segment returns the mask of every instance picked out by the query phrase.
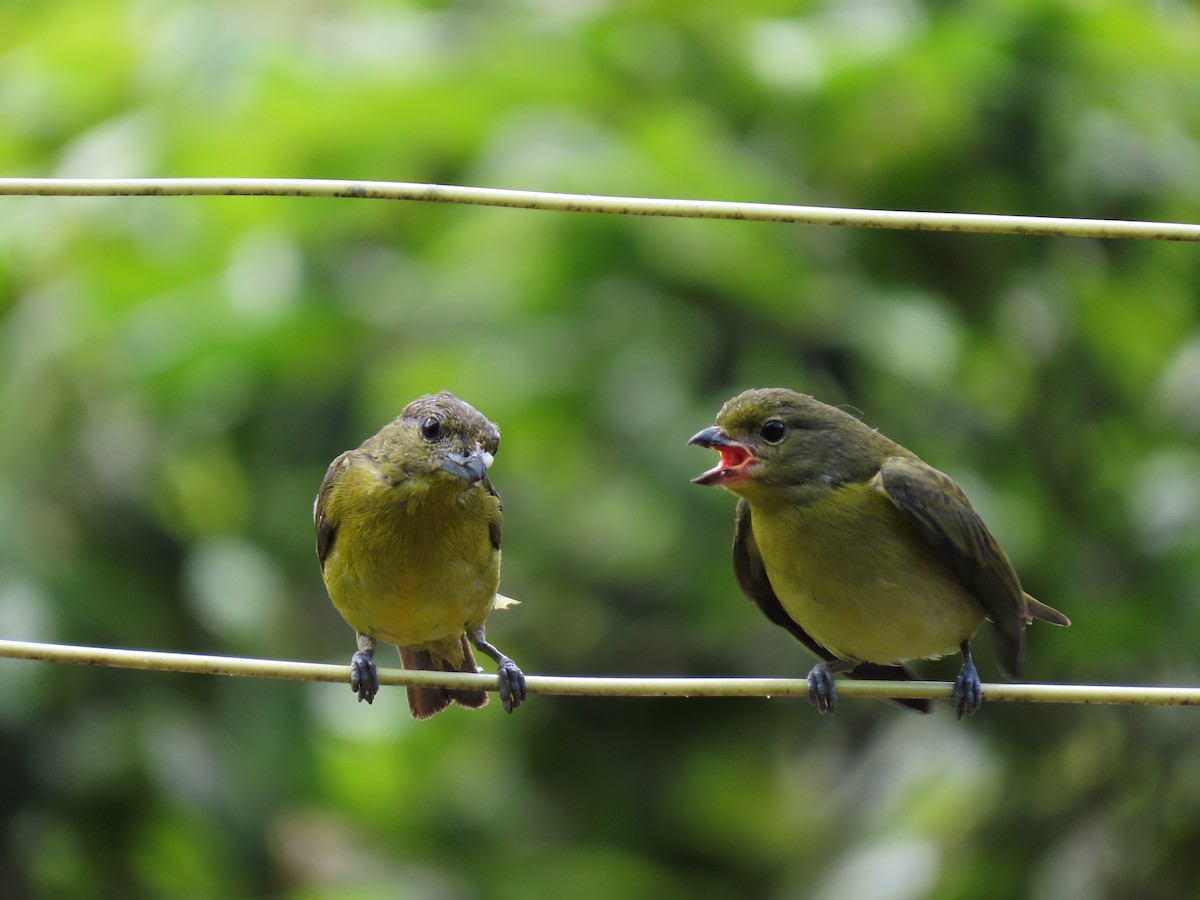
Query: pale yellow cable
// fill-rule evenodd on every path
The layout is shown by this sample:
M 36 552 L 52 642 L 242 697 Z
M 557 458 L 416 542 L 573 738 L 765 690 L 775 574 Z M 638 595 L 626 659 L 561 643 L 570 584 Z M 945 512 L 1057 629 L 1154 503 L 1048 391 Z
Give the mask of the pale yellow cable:
M 1118 239 L 1200 241 L 1200 224 L 889 210 L 872 210 L 739 202 L 602 196 L 416 183 L 303 179 L 235 178 L 56 179 L 52 178 L 0 178 L 0 195 L 73 196 L 263 196 L 400 200 L 480 205 L 567 212 L 720 219 L 873 228 Z
M 349 666 L 292 661 L 229 657 L 0 640 L 0 658 L 187 673 L 349 683 Z M 753 678 L 592 677 L 528 675 L 527 686 L 530 694 L 643 697 L 791 697 L 808 695 L 806 679 Z M 988 701 L 1167 706 L 1200 705 L 1200 687 L 1175 687 L 1030 684 L 983 684 L 984 695 Z M 951 685 L 947 683 L 838 680 L 838 692 L 841 697 L 924 699 L 950 699 Z M 497 677 L 485 674 L 442 673 L 379 668 L 380 684 L 498 690 Z

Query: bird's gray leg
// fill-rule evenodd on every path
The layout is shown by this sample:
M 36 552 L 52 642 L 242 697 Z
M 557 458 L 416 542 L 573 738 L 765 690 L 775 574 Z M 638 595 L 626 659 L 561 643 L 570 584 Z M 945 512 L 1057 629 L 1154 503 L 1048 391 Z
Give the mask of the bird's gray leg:
M 818 710 L 823 715 L 831 714 L 836 710 L 838 703 L 835 682 L 835 674 L 851 672 L 857 665 L 857 661 L 841 660 L 818 663 L 812 668 L 807 676 L 809 700 Z
M 951 701 L 959 719 L 966 715 L 972 715 L 980 708 L 982 701 L 982 692 L 981 683 L 970 653 L 968 642 L 964 641 L 960 646 L 964 664 L 954 684 Z
M 526 699 L 527 695 L 525 676 L 514 662 L 486 640 L 484 626 L 469 632 L 470 640 L 478 650 L 494 660 L 498 664 L 499 692 L 504 710 L 510 713 Z
M 371 705 L 379 689 L 378 673 L 373 658 L 376 648 L 376 640 L 367 634 L 357 633 L 357 649 L 351 660 L 351 687 L 357 695 L 360 702 L 365 700 Z

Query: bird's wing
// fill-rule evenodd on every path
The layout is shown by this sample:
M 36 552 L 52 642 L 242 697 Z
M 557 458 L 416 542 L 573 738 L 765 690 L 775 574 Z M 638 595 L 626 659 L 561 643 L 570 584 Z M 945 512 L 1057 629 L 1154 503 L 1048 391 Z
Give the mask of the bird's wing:
M 495 497 L 499 508 L 495 517 L 489 520 L 489 533 L 492 545 L 495 550 L 500 550 L 501 544 L 501 533 L 503 502 L 498 493 L 490 481 L 486 476 L 483 479 L 484 486 L 488 493 Z
M 327 514 L 326 503 L 329 491 L 338 476 L 348 464 L 351 451 L 347 451 L 335 458 L 327 470 L 314 503 L 314 521 L 316 528 L 316 551 L 323 571 L 327 556 L 333 545 L 338 523 L 331 520 Z
M 743 499 L 739 499 L 736 513 L 733 552 L 734 574 L 743 593 L 756 604 L 771 622 L 785 629 L 811 652 L 824 662 L 832 662 L 837 658 L 807 633 L 785 610 L 771 586 L 762 557 L 753 534 L 750 505 Z M 861 662 L 848 676 L 853 678 L 868 680 L 915 680 L 916 675 L 904 665 L 884 665 Z M 894 699 L 893 703 L 928 714 L 932 709 L 928 700 Z
M 959 486 L 946 475 L 915 458 L 893 457 L 885 460 L 876 479 L 880 488 L 896 505 L 924 540 L 957 575 L 964 586 L 979 600 L 996 631 L 1000 663 L 1009 677 L 1016 677 L 1024 626 L 1028 619 L 1027 605 L 1018 577 L 1008 559 Z

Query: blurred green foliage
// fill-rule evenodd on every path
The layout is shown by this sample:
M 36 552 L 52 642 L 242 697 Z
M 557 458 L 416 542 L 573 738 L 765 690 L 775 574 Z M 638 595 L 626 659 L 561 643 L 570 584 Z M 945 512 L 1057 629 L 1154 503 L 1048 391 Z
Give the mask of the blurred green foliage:
M 526 602 L 492 619 L 490 635 L 531 673 L 802 676 L 811 660 L 738 595 L 728 561 L 733 498 L 688 484 L 712 460 L 684 443 L 737 390 L 790 385 L 852 409 L 962 482 L 1013 558 L 1029 590 L 1075 618 L 1070 631 L 1033 627 L 1025 673 L 1033 680 L 1194 684 L 1200 677 L 1200 255 L 1194 245 L 909 233 L 720 222 L 629 219 L 401 203 L 270 199 L 61 199 L 0 197 L 0 635 L 13 638 L 343 662 L 354 640 L 325 598 L 312 549 L 310 504 L 326 465 L 423 392 L 450 388 L 499 423 L 505 436 L 493 476 L 506 501 L 504 591 Z M 1185 898 L 1200 884 L 1200 724 L 1194 711 L 988 705 L 969 722 L 850 701 L 829 721 L 798 701 L 534 699 L 515 716 L 455 711 L 415 725 L 395 689 L 367 708 L 344 688 L 0 662 L 0 894 L 6 897 L 571 898 Z M 0 173 L 45 176 L 256 176 L 378 179 L 630 195 L 1184 221 L 1200 220 L 1200 15 L 1183 0 L 953 4 L 874 0 L 699 2 L 62 2 L 0 5 Z M 982 673 L 997 678 L 984 639 Z

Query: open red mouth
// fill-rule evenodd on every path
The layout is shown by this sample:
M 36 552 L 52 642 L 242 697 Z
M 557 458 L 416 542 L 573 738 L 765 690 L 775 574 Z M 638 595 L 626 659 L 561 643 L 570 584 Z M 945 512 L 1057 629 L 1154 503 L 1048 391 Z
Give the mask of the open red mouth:
M 717 466 L 692 479 L 694 483 L 702 485 L 727 485 L 748 478 L 748 471 L 754 460 L 752 453 L 743 445 L 730 442 L 712 446 L 720 453 L 720 461 Z

